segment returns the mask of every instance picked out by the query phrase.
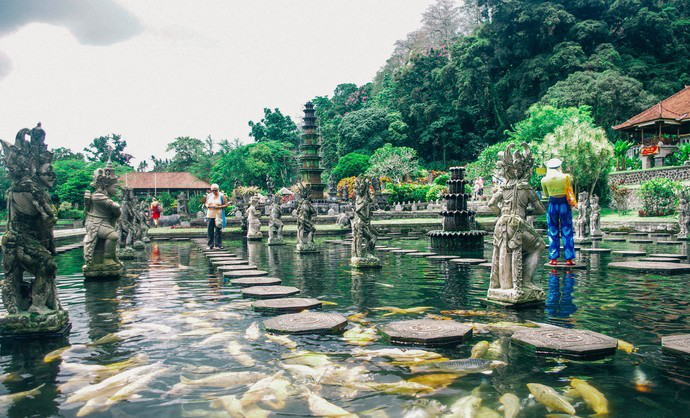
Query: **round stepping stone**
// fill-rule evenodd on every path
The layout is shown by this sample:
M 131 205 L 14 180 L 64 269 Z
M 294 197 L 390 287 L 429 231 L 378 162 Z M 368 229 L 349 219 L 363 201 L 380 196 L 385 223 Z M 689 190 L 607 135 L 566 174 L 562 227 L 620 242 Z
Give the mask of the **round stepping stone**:
M 674 335 L 662 337 L 661 341 L 663 349 L 676 353 L 690 355 L 690 334 L 682 334 L 678 335 Z
M 238 261 L 243 261 L 242 259 L 236 258 L 234 259 L 228 259 L 214 260 L 210 261 L 211 264 L 215 266 L 230 265 L 235 265 L 237 264 L 232 264 Z
M 249 265 L 249 261 L 247 260 L 243 260 L 239 259 L 237 260 L 229 260 L 225 261 L 219 265 L 218 269 L 221 269 L 222 267 L 229 266 L 236 266 Z
M 457 258 L 457 256 L 445 255 L 434 255 L 436 256 L 431 256 L 427 257 L 427 259 L 432 260 L 444 261 L 445 260 L 451 260 L 455 258 Z
M 383 250 L 381 249 L 386 249 L 389 247 L 385 246 L 378 245 L 374 247 L 376 248 L 374 249 Z
M 493 266 L 491 262 L 487 262 L 485 263 L 481 263 L 476 266 L 478 266 L 484 268 L 486 268 L 491 269 Z
M 220 271 L 224 272 L 233 271 L 237 271 L 256 270 L 258 267 L 255 265 L 246 264 L 244 265 L 222 265 L 218 266 L 217 270 Z
M 382 236 L 377 238 L 377 241 L 383 241 L 392 240 L 392 237 Z
M 677 258 L 663 257 L 644 257 L 646 258 L 641 258 L 637 260 L 640 262 L 657 262 L 676 263 L 680 263 L 681 260 Z
M 550 264 L 551 263 L 545 263 L 544 266 L 548 268 L 560 270 L 563 269 L 567 270 L 570 269 L 586 269 L 586 265 L 583 263 L 577 263 L 573 266 L 571 266 L 567 265 L 564 261 L 558 261 L 556 265 L 555 266 Z
M 682 254 L 668 253 L 657 253 L 653 254 L 650 254 L 649 257 L 653 257 L 658 258 L 656 257 L 665 258 L 676 258 L 680 260 L 684 259 L 687 257 L 686 256 Z
M 638 271 L 652 273 L 658 273 L 673 274 L 686 273 L 690 272 L 690 264 L 682 263 L 652 262 L 632 261 L 634 262 L 619 262 L 609 263 L 607 267 L 618 269 L 633 271 Z
M 180 238 L 173 238 L 173 241 L 188 241 L 191 239 L 187 237 L 188 238 L 182 237 L 178 237 Z
M 385 249 L 381 251 L 390 252 L 397 250 L 401 250 L 401 248 L 397 247 L 388 247 Z
M 400 232 L 389 232 L 388 235 L 391 236 L 400 236 L 403 234 Z
M 608 235 L 628 235 L 628 233 L 627 232 L 617 231 L 612 231 L 614 232 L 609 232 Z
M 616 339 L 594 332 L 586 330 L 569 329 L 557 327 L 547 327 L 542 329 L 519 331 L 515 332 L 512 336 L 512 341 L 533 348 L 537 354 L 554 355 L 554 354 L 561 355 L 568 357 L 583 358 L 602 357 L 615 354 L 618 343 Z
M 283 298 L 279 299 L 269 299 L 256 301 L 251 304 L 254 310 L 262 312 L 299 312 L 308 309 L 320 308 L 322 305 L 321 301 L 311 298 Z
M 223 276 L 231 279 L 235 278 L 252 277 L 267 276 L 269 272 L 260 270 L 242 270 L 240 271 L 224 271 Z
M 221 254 L 215 255 L 217 254 L 207 256 L 208 259 L 211 260 L 220 259 L 235 258 L 239 257 L 235 254 L 231 253 L 226 253 L 228 254 Z
M 299 288 L 288 286 L 271 285 L 267 286 L 255 286 L 242 289 L 242 295 L 245 297 L 252 297 L 260 299 L 270 299 L 291 296 L 300 292 Z
M 579 250 L 579 251 L 583 253 L 609 253 L 613 250 L 606 248 L 583 248 Z
M 287 314 L 268 319 L 262 322 L 267 331 L 272 332 L 295 334 L 316 334 L 335 333 L 344 329 L 347 324 L 347 319 L 339 314 L 319 312 L 303 312 L 301 313 Z
M 406 237 L 402 237 L 398 239 L 405 240 L 418 240 L 421 238 L 418 236 L 410 236 Z
M 662 241 L 657 241 L 656 245 L 680 245 L 684 242 L 680 241 L 671 240 L 665 241 L 667 240 L 660 240 Z
M 626 238 L 618 237 L 608 237 L 603 239 L 606 242 L 625 242 L 626 240 Z
M 417 250 L 405 249 L 397 249 L 399 250 L 394 250 L 390 251 L 391 253 L 396 254 L 409 254 L 418 252 Z
M 233 279 L 229 281 L 232 285 L 236 285 L 241 287 L 264 286 L 280 285 L 283 281 L 281 279 L 272 277 L 267 277 L 246 277 L 237 279 Z
M 627 242 L 631 243 L 642 244 L 653 243 L 654 241 L 650 239 L 631 239 Z
M 487 260 L 486 259 L 474 258 L 455 258 L 450 260 L 449 261 L 449 262 L 461 265 L 475 265 L 487 262 Z
M 649 233 L 635 232 L 634 233 L 630 233 L 629 235 L 635 237 L 644 237 L 649 236 Z
M 652 236 L 657 237 L 668 237 L 671 235 L 668 233 L 651 233 L 648 235 Z
M 326 240 L 322 241 L 325 243 L 334 244 L 339 244 L 340 242 L 340 240 L 332 240 L 328 239 L 330 240 Z
M 645 251 L 625 250 L 621 250 L 617 251 L 612 251 L 612 254 L 615 255 L 627 257 L 640 256 L 645 256 L 646 252 Z
M 428 257 L 437 255 L 437 253 L 429 252 L 418 252 L 414 253 L 410 253 L 409 255 L 413 257 Z
M 387 336 L 391 343 L 400 344 L 434 346 L 455 346 L 472 337 L 472 327 L 452 320 L 440 320 L 423 319 L 417 320 L 398 321 L 389 323 L 380 328 L 381 332 Z

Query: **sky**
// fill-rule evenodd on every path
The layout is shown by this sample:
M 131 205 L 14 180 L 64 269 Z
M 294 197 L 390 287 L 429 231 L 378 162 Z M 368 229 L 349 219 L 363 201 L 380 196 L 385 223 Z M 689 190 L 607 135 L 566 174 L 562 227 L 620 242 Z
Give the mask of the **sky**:
M 135 156 L 135 163 L 152 155 L 170 157 L 165 152 L 166 145 L 178 136 L 250 141 L 248 120 L 260 121 L 264 107 L 279 108 L 299 123 L 304 103 L 318 95 L 331 95 L 337 84 L 345 82 L 363 84 L 371 80 L 393 51 L 395 41 L 420 27 L 421 14 L 434 0 L 205 0 L 192 2 L 179 0 L 0 0 L 0 138 L 12 141 L 18 130 L 42 122 L 49 148 L 67 147 L 79 152 L 96 137 L 113 133 L 121 134 L 128 144 L 127 152 Z

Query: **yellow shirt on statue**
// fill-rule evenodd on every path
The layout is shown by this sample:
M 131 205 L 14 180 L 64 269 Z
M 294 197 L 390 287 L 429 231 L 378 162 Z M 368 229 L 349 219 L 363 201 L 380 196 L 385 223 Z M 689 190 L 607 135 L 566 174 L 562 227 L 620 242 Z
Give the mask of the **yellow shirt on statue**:
M 548 175 L 541 180 L 542 189 L 543 197 L 561 197 L 566 195 L 567 180 L 570 175 L 563 173 L 560 172 Z

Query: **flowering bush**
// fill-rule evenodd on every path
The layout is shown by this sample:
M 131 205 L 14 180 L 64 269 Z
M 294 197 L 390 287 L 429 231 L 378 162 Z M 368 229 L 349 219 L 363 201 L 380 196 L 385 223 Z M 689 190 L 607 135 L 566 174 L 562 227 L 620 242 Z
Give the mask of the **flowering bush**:
M 342 194 L 345 185 L 347 185 L 348 191 L 348 199 L 354 199 L 355 195 L 355 182 L 356 176 L 350 176 L 352 177 L 347 177 L 340 180 L 337 185 L 337 190 L 339 195 Z
M 655 178 L 642 183 L 641 187 L 638 192 L 643 204 L 643 208 L 640 212 L 640 216 L 666 216 L 674 213 L 678 203 L 679 195 L 683 188 L 682 183 L 666 178 Z

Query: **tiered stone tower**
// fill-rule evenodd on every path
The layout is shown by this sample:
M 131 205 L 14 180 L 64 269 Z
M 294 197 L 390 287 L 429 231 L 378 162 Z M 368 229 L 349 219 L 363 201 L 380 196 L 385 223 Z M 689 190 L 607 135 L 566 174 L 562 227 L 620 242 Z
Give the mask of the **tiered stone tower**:
M 465 193 L 465 187 L 467 182 L 464 178 L 464 167 L 450 167 L 451 176 L 447 183 L 450 192 L 443 196 L 447 208 L 439 214 L 443 215 L 442 230 L 429 231 L 428 235 L 431 240 L 431 247 L 441 249 L 476 250 L 483 250 L 483 238 L 486 232 L 476 229 L 475 212 L 467 209 L 467 201 L 470 195 Z
M 321 182 L 321 174 L 323 170 L 320 167 L 320 146 L 317 130 L 314 106 L 311 102 L 306 102 L 304 112 L 303 141 L 300 147 L 300 160 L 301 166 L 299 170 L 301 181 L 310 186 L 312 200 L 321 200 L 324 198 L 323 193 L 326 185 Z

